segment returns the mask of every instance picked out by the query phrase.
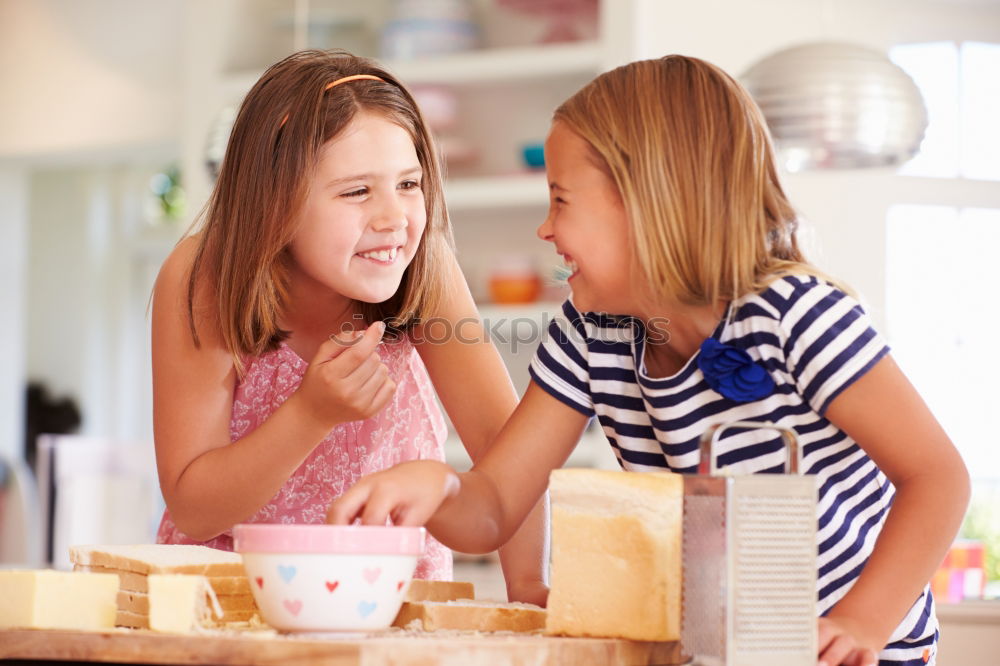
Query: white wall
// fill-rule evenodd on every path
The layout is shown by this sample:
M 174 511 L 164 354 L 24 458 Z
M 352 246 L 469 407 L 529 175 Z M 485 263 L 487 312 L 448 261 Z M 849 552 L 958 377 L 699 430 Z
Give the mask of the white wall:
M 25 299 L 28 225 L 27 174 L 22 170 L 9 167 L 0 169 L 0 286 L 0 346 L 0 457 L 14 458 L 22 454 L 24 430 L 25 324 L 26 309 Z
M 44 382 L 54 396 L 73 398 L 83 412 L 83 434 L 130 439 L 149 437 L 148 323 L 145 314 L 152 278 L 147 259 L 158 265 L 163 256 L 147 257 L 136 243 L 142 231 L 141 194 L 152 167 L 123 165 L 36 171 L 30 183 L 30 256 L 27 285 L 28 301 L 34 305 L 27 310 L 27 377 Z
M 180 71 L 177 63 L 183 42 L 179 15 L 184 3 L 178 1 L 136 0 L 103 0 L 99 2 L 72 0 L 0 0 L 0 79 L 3 83 L 3 101 L 0 105 L 0 159 L 101 152 L 131 146 L 161 145 L 173 141 L 178 129 Z
M 55 395 L 73 397 L 83 409 L 85 433 L 134 437 L 148 431 L 148 419 L 136 415 L 145 396 L 136 393 L 129 382 L 148 373 L 141 363 L 143 349 L 138 349 L 130 330 L 142 330 L 147 274 L 137 263 L 130 240 L 135 234 L 144 183 L 135 174 L 164 167 L 177 156 L 182 92 L 183 15 L 187 0 L 0 0 L 0 173 L 0 271 L 3 277 L 0 308 L 5 324 L 0 330 L 0 452 L 21 452 L 24 383 L 27 378 L 44 380 Z

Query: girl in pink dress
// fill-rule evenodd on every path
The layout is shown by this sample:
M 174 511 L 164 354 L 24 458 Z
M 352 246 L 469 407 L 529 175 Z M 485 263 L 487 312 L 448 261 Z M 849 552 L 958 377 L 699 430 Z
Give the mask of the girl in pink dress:
M 517 400 L 496 349 L 488 340 L 454 255 L 435 148 L 411 95 L 395 78 L 371 61 L 340 52 L 304 51 L 273 65 L 247 94 L 236 119 L 223 164 L 198 229 L 180 241 L 159 272 L 153 302 L 154 431 L 160 484 L 167 507 L 157 535 L 160 543 L 193 543 L 231 550 L 233 525 L 243 522 L 323 523 L 329 504 L 363 476 L 412 460 L 443 460 L 445 421 L 435 398 L 435 390 L 472 458 L 477 460 L 513 410 Z M 540 504 L 524 528 L 500 551 L 510 599 L 544 604 L 544 507 Z M 431 538 L 415 575 L 432 579 L 451 579 L 451 552 Z M 403 505 L 390 517 L 395 524 L 415 524 Z

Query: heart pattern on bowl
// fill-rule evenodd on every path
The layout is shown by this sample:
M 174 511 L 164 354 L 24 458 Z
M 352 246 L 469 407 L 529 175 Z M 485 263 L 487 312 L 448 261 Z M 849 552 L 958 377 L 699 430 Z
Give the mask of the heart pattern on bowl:
M 363 618 L 365 618 L 375 611 L 377 605 L 375 602 L 365 601 L 360 601 L 357 608 L 359 615 Z
M 314 631 L 318 621 L 320 627 L 332 613 L 339 614 L 340 622 L 352 623 L 366 629 L 401 603 L 410 580 L 394 567 L 368 566 L 362 563 L 348 572 L 322 571 L 311 565 L 307 566 L 291 558 L 283 559 L 273 558 L 266 568 L 249 571 L 247 575 L 263 614 L 274 613 L 278 615 L 272 623 L 281 630 L 296 630 L 300 625 Z M 267 606 L 273 610 L 263 610 Z

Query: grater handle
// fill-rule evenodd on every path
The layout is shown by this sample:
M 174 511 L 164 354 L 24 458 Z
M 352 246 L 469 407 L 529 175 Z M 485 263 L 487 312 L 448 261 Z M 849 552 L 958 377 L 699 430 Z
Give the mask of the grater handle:
M 762 429 L 778 431 L 785 443 L 786 453 L 784 469 L 785 474 L 799 474 L 801 467 L 801 453 L 796 434 L 793 430 L 766 423 L 743 421 L 733 421 L 712 426 L 701 437 L 699 446 L 700 452 L 700 459 L 698 469 L 698 474 L 716 476 L 719 469 L 713 451 L 716 444 L 724 431 L 734 428 L 745 429 Z

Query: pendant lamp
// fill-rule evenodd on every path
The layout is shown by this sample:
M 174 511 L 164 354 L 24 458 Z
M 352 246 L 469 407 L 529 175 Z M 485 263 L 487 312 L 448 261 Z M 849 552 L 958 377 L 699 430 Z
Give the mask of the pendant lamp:
M 922 97 L 914 81 L 880 50 L 848 43 L 822 42 L 794 46 L 769 55 L 749 68 L 741 79 L 763 112 L 773 138 L 779 159 L 789 171 L 890 166 L 901 164 L 915 155 L 919 148 L 927 125 L 927 113 Z

